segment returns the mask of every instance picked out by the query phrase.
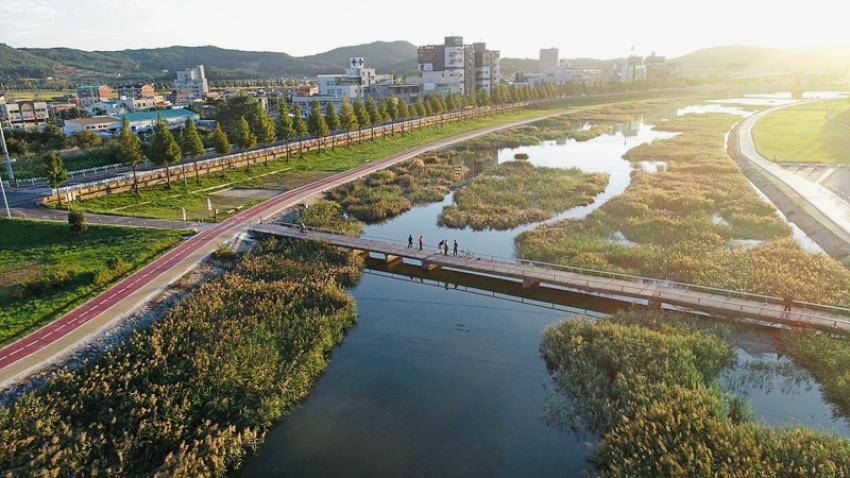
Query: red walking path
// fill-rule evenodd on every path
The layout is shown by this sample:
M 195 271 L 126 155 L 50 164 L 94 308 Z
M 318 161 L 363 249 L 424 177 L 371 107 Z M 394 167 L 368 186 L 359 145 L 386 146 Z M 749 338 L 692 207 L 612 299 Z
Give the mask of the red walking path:
M 114 321 L 128 315 L 194 267 L 222 242 L 230 240 L 253 224 L 275 215 L 290 207 L 318 194 L 420 154 L 503 129 L 521 125 L 565 113 L 561 112 L 508 123 L 469 132 L 405 150 L 355 168 L 277 195 L 264 202 L 240 212 L 224 221 L 193 236 L 120 282 L 55 321 L 0 349 L 0 389 L 5 388 L 22 377 L 39 369 L 81 342 L 97 334 Z

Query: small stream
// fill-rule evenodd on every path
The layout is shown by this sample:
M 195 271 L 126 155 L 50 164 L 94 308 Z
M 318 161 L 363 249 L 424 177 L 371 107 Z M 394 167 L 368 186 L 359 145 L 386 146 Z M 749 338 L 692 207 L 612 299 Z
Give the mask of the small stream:
M 576 435 L 547 425 L 542 415 L 553 385 L 538 351 L 546 326 L 569 315 L 566 311 L 451 284 L 409 278 L 401 275 L 367 270 L 359 284 L 350 291 L 358 304 L 359 320 L 333 354 L 329 367 L 303 404 L 269 433 L 257 455 L 248 458 L 240 477 L 432 476 L 593 476 L 587 460 L 598 437 L 592 434 Z M 736 336 L 737 369 L 722 374 L 721 387 L 748 400 L 758 421 L 778 425 L 800 424 L 850 436 L 848 420 L 836 418 L 812 379 L 779 354 L 772 332 L 754 331 Z M 634 165 L 621 158 L 629 149 L 652 140 L 672 137 L 671 133 L 653 131 L 651 125 L 639 121 L 618 126 L 615 131 L 586 142 L 556 141 L 498 151 L 498 162 L 511 161 L 516 153 L 526 153 L 533 164 L 609 173 L 608 188 L 589 205 L 568 210 L 552 220 L 583 217 L 626 190 L 633 166 L 657 173 L 667 166 L 660 161 Z M 442 239 L 457 240 L 461 248 L 504 257 L 514 256 L 514 236 L 538 225 L 533 223 L 505 231 L 454 230 L 436 225 L 443 207 L 454 202 L 451 192 L 441 202 L 417 207 L 387 222 L 367 226 L 364 235 L 400 240 L 421 235 L 431 247 Z M 752 112 L 724 101 L 681 108 L 677 114 L 727 112 L 743 116 Z

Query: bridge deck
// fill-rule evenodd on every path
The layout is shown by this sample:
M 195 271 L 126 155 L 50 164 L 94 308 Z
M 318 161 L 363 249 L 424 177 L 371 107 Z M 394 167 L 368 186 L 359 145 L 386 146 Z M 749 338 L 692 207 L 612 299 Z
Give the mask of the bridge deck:
M 272 224 L 259 224 L 251 227 L 255 234 L 322 241 L 339 247 L 420 261 L 423 266 L 438 266 L 472 273 L 490 275 L 523 282 L 529 285 L 547 284 L 595 294 L 623 296 L 651 301 L 656 300 L 669 304 L 716 315 L 741 317 L 774 323 L 850 331 L 850 316 L 831 312 L 827 306 L 823 306 L 826 310 L 797 306 L 790 312 L 784 312 L 782 303 L 775 303 L 777 299 L 727 291 L 715 290 L 652 279 L 632 278 L 624 275 L 609 277 L 558 269 L 524 261 L 515 261 L 473 255 L 459 256 L 439 254 L 433 248 L 420 251 L 417 245 L 409 249 L 406 245 L 389 241 L 342 236 L 324 232 L 310 231 L 304 234 L 292 227 Z

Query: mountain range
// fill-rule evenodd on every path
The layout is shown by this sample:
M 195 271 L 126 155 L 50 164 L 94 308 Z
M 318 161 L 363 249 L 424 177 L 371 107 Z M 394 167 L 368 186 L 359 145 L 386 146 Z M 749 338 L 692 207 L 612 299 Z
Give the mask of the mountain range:
M 350 57 L 363 56 L 368 64 L 381 72 L 402 75 L 416 71 L 416 45 L 406 41 L 378 42 L 340 47 L 320 54 L 298 57 L 279 52 L 234 50 L 210 46 L 189 47 L 183 46 L 113 51 L 88 51 L 66 48 L 15 48 L 0 43 L 0 81 L 53 78 L 73 80 L 94 79 L 105 81 L 171 79 L 173 71 L 199 64 L 205 65 L 208 77 L 213 80 L 293 76 L 312 76 L 323 73 L 335 73 L 343 71 Z M 813 71 L 847 72 L 850 65 L 850 47 L 835 47 L 788 49 L 766 48 L 735 45 L 702 49 L 671 60 L 679 64 L 683 73 L 690 75 L 719 74 L 742 76 L 762 75 L 774 72 Z M 537 71 L 537 59 L 503 58 L 501 68 L 506 77 L 518 71 Z M 609 64 L 615 60 L 580 58 L 566 61 L 578 66 L 598 66 Z

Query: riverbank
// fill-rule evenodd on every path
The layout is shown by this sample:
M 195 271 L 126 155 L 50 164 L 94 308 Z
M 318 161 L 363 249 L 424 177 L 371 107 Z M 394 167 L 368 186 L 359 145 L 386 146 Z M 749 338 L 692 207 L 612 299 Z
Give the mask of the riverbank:
M 798 427 L 777 428 L 756 424 L 746 403 L 735 397 L 719 391 L 715 385 L 720 372 L 734 363 L 732 348 L 722 335 L 699 323 L 661 313 L 620 313 L 609 319 L 592 321 L 576 318 L 553 325 L 547 329 L 540 348 L 550 368 L 562 399 L 551 404 L 547 414 L 553 423 L 571 429 L 593 428 L 604 434 L 591 459 L 600 476 L 699 476 L 703 475 L 796 477 L 801 476 L 843 476 L 850 473 L 850 441 Z
M 27 476 L 51 473 L 72 476 L 89 476 L 102 472 L 115 475 L 148 475 L 219 476 L 237 467 L 245 454 L 257 447 L 265 431 L 304 398 L 326 365 L 328 353 L 357 318 L 353 300 L 342 289 L 357 283 L 361 265 L 349 254 L 301 241 L 292 244 L 264 243 L 234 263 L 231 271 L 195 290 L 167 316 L 146 329 L 137 330 L 129 340 L 78 369 L 61 372 L 46 381 L 43 387 L 26 395 L 0 413 L 0 469 Z
M 659 124 L 656 129 L 678 133 L 675 137 L 640 146 L 629 151 L 625 157 L 634 162 L 645 160 L 665 161 L 666 171 L 652 173 L 635 169 L 630 186 L 622 194 L 581 220 L 568 220 L 542 225 L 517 237 L 516 246 L 519 257 L 601 270 L 621 272 L 775 296 L 790 293 L 799 300 L 850 306 L 850 272 L 831 257 L 805 252 L 792 237 L 791 229 L 777 214 L 773 206 L 762 201 L 725 151 L 724 135 L 738 119 L 734 116 L 721 114 L 690 114 Z
M 181 231 L 90 225 L 85 233 L 72 233 L 67 224 L 17 220 L 0 219 L 0 301 L 4 305 L 0 311 L 0 345 L 13 340 L 67 312 L 134 271 L 180 242 L 187 233 Z

